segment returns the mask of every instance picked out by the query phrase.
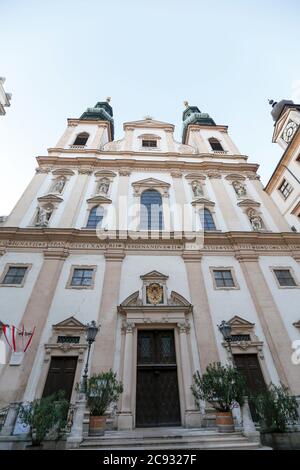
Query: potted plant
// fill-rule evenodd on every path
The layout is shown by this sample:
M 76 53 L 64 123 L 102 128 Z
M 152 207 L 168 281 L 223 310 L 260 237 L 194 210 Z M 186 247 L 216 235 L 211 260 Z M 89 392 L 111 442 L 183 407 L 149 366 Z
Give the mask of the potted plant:
M 22 423 L 29 427 L 31 440 L 31 448 L 38 447 L 40 448 L 48 433 L 53 430 L 55 431 L 56 439 L 60 438 L 62 429 L 65 428 L 69 406 L 69 402 L 63 398 L 65 392 L 59 391 L 59 392 L 50 396 L 34 400 L 31 402 L 26 402 L 20 405 L 19 410 L 19 418 Z
M 245 391 L 245 378 L 239 373 L 237 369 L 231 366 L 223 366 L 219 363 L 214 363 L 207 366 L 205 373 L 201 377 L 198 370 L 193 377 L 194 381 L 191 388 L 197 404 L 199 406 L 199 401 L 203 400 L 211 404 L 216 411 L 216 422 L 219 432 L 234 432 L 234 426 L 232 413 L 232 409 L 237 402 L 242 407 Z
M 298 405 L 295 397 L 290 395 L 289 389 L 284 385 L 276 386 L 271 383 L 268 388 L 264 391 L 251 398 L 256 408 L 260 426 L 261 440 L 262 444 L 279 450 L 284 449 L 300 449 L 300 432 L 293 429 L 293 425 L 295 425 L 299 419 L 298 412 Z
M 90 412 L 89 427 L 89 435 L 104 435 L 106 424 L 106 417 L 104 416 L 110 405 L 116 402 L 123 391 L 123 384 L 117 380 L 116 375 L 111 369 L 107 372 L 103 372 L 99 374 L 95 374 L 88 378 L 87 381 L 86 393 L 87 403 Z

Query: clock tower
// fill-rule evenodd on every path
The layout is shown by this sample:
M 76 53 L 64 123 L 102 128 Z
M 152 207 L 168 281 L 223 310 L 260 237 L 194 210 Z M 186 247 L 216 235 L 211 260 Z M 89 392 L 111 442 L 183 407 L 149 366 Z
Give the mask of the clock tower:
M 272 198 L 282 214 L 285 218 L 293 231 L 300 231 L 300 104 L 296 104 L 290 100 L 282 100 L 278 102 L 271 100 L 269 102 L 272 106 L 271 114 L 274 121 L 274 128 L 272 142 L 278 143 L 283 150 L 283 154 L 267 184 L 265 190 Z
M 290 100 L 281 100 L 280 102 L 276 102 L 272 100 L 268 101 L 272 106 L 271 114 L 275 122 L 273 136 L 272 141 L 277 143 L 285 150 L 289 144 L 292 140 L 300 124 L 300 104 L 294 104 L 294 102 Z

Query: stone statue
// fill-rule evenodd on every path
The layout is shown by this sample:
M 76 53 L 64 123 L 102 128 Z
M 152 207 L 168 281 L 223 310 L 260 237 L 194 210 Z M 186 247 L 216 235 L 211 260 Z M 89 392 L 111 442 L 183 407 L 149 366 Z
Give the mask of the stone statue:
M 100 181 L 98 187 L 98 193 L 107 194 L 109 189 L 109 180 L 108 180 L 105 178 Z
M 192 187 L 192 192 L 193 190 L 194 197 L 198 197 L 203 196 L 203 190 L 200 182 L 198 181 L 193 181 L 191 185 Z
M 234 189 L 236 193 L 239 197 L 247 195 L 246 194 L 246 189 L 244 185 L 244 184 L 239 181 L 235 181 L 231 184 L 233 184 Z
M 58 179 L 54 182 L 52 189 L 53 192 L 61 193 L 65 185 L 65 178 L 62 177 Z
M 263 223 L 262 219 L 257 213 L 255 210 L 250 210 L 248 213 L 248 215 L 249 219 L 254 231 L 259 231 L 263 229 Z
M 51 216 L 53 212 L 53 208 L 49 206 L 50 207 L 39 207 L 38 210 L 36 220 L 36 226 L 44 227 L 48 226 L 49 221 Z

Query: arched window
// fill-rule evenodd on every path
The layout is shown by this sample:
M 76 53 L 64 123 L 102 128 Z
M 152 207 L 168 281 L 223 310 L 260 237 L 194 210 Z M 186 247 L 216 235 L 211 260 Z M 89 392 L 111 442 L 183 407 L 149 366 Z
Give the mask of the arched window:
M 73 145 L 84 146 L 85 146 L 89 137 L 89 134 L 85 132 L 78 134 L 73 144 Z
M 100 228 L 103 218 L 104 214 L 104 210 L 102 206 L 94 206 L 90 211 L 87 223 L 87 228 L 97 228 L 98 225 Z
M 224 150 L 219 140 L 215 138 L 212 138 L 208 139 L 212 150 L 215 151 L 224 151 Z
M 163 214 L 162 199 L 161 195 L 158 191 L 154 190 L 147 190 L 142 193 L 141 198 L 141 209 L 140 228 L 143 230 L 163 230 Z
M 212 231 L 216 230 L 215 222 L 209 209 L 205 208 L 200 211 L 200 220 L 204 231 Z

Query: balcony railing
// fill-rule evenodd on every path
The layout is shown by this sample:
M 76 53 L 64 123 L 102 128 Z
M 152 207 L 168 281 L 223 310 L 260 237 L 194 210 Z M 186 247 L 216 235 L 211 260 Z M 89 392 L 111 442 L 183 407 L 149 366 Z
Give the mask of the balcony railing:
M 86 145 L 70 145 L 70 149 L 72 149 L 77 150 L 86 148 Z

